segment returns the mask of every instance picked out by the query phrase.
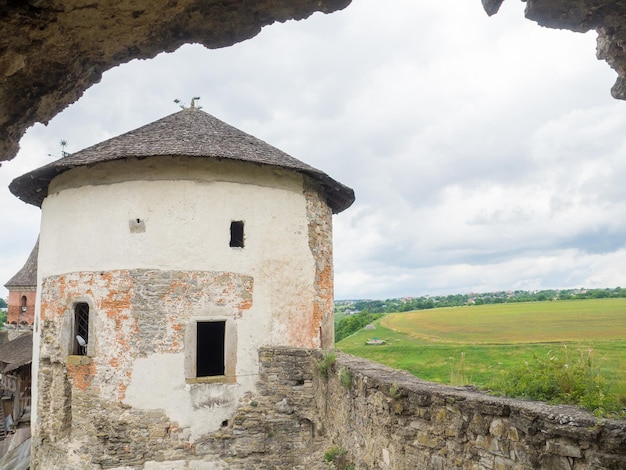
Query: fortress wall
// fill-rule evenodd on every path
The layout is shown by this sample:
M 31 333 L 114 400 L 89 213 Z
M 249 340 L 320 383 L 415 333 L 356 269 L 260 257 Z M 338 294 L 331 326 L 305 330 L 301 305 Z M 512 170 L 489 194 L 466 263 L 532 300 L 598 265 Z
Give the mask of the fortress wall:
M 495 397 L 463 387 L 451 387 L 422 381 L 407 373 L 348 355 L 339 354 L 328 381 L 320 381 L 321 392 L 316 396 L 319 418 L 329 442 L 347 449 L 349 460 L 359 469 L 443 469 L 517 470 L 536 469 L 577 470 L 626 469 L 626 421 L 601 420 L 572 406 L 552 406 L 541 403 Z M 341 377 L 352 379 L 349 388 L 342 384 Z
M 323 470 L 330 468 L 323 458 L 325 451 L 337 446 L 347 451 L 346 461 L 356 469 L 433 470 L 463 469 L 482 470 L 528 470 L 532 469 L 579 470 L 624 469 L 626 461 L 626 421 L 600 420 L 571 406 L 557 406 L 489 396 L 463 387 L 450 387 L 422 381 L 408 374 L 362 359 L 339 353 L 326 379 L 315 365 L 323 359 L 323 351 L 282 347 L 263 347 L 259 352 L 259 373 L 256 388 L 240 399 L 236 411 L 217 431 L 209 433 L 187 446 L 181 441 L 181 429 L 157 410 L 142 412 L 111 404 L 94 408 L 89 419 L 98 424 L 98 433 L 91 452 L 103 457 L 73 468 L 122 470 L 221 469 L 276 468 L 284 469 Z M 31 468 L 63 468 L 64 455 L 57 455 L 57 465 L 41 466 L 48 452 L 40 448 Z M 78 394 L 75 400 L 91 400 L 90 394 Z

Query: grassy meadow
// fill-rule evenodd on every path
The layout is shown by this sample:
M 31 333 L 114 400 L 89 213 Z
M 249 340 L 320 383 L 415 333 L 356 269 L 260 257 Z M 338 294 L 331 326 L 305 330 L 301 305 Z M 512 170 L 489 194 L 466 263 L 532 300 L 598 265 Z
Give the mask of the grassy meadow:
M 626 395 L 626 298 L 533 302 L 444 308 L 389 314 L 376 322 L 376 330 L 361 330 L 335 345 L 339 350 L 408 371 L 422 379 L 455 385 L 474 384 L 481 388 L 493 388 L 505 371 L 532 360 L 534 355 L 541 357 L 563 352 L 566 347 L 571 355 L 592 355 L 593 363 L 614 386 L 617 393 Z M 375 337 L 387 341 L 383 346 L 367 346 L 366 341 Z

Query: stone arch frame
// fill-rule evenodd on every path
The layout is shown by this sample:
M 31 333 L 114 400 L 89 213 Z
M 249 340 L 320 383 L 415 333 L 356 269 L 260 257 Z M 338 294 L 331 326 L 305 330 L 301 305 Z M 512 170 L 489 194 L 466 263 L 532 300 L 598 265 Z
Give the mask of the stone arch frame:
M 0 27 L 4 33 L 0 39 L 0 48 L 3 52 L 0 62 L 0 100 L 3 104 L 3 112 L 0 116 L 0 161 L 13 159 L 18 150 L 19 141 L 27 128 L 37 122 L 46 123 L 70 104 L 74 102 L 92 85 L 99 82 L 106 70 L 135 59 L 150 59 L 162 52 L 172 52 L 184 44 L 197 43 L 211 49 L 227 47 L 257 35 L 262 28 L 276 22 L 305 19 L 315 12 L 329 13 L 347 7 L 352 0 L 261 0 L 256 2 L 207 0 L 156 0 L 140 8 L 130 8 L 125 2 L 93 2 L 88 5 L 70 2 L 60 7 L 51 1 L 29 1 L 0 5 Z

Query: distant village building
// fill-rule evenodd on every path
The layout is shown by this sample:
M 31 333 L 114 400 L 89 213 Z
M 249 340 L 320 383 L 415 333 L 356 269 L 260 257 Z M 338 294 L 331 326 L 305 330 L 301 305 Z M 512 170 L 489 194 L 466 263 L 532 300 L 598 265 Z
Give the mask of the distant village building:
M 0 336 L 0 469 L 17 469 L 28 468 L 30 440 L 31 382 L 31 369 L 33 349 L 32 328 L 34 319 L 36 299 L 38 242 L 37 242 L 24 265 L 5 285 L 9 292 L 7 321 Z
M 0 469 L 28 469 L 31 432 L 30 421 L 31 397 L 32 333 L 26 332 L 15 339 L 0 344 L 0 372 L 1 376 L 0 387 Z
M 38 248 L 39 242 L 37 241 L 25 264 L 9 281 L 4 284 L 9 292 L 8 302 L 7 321 L 8 325 L 33 325 L 34 320 L 37 282 L 37 266 Z
M 32 412 L 34 457 L 40 468 L 118 468 L 114 462 L 181 460 L 193 453 L 197 460 L 211 434 L 228 424 L 244 395 L 254 393 L 259 371 L 258 348 L 265 345 L 317 348 L 334 346 L 333 311 L 332 216 L 353 203 L 354 191 L 316 169 L 192 106 L 148 125 L 83 150 L 19 177 L 9 187 L 23 201 L 42 208 L 38 272 L 39 297 L 34 327 L 33 393 L 38 401 Z M 133 443 L 106 441 L 107 432 L 122 432 L 120 426 L 135 426 L 137 435 L 154 435 L 150 442 L 155 448 L 133 450 Z
M 0 345 L 0 367 L 1 379 L 0 384 L 2 392 L 1 397 L 3 405 L 0 414 L 2 421 L 0 428 L 0 437 L 4 437 L 3 433 L 10 431 L 10 427 L 15 427 L 25 412 L 30 410 L 31 388 L 32 337 L 31 333 L 20 336 L 16 339 Z

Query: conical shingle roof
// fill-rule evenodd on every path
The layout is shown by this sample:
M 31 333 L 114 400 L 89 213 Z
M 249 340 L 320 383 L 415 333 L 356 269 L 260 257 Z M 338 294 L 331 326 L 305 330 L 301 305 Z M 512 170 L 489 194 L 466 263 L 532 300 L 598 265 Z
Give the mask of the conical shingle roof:
M 37 263 L 38 257 L 39 239 L 38 239 L 27 260 L 23 267 L 6 283 L 4 284 L 7 289 L 15 288 L 36 287 L 37 283 Z
M 176 156 L 219 158 L 244 161 L 290 169 L 311 176 L 322 184 L 326 193 L 328 203 L 334 213 L 341 212 L 352 204 L 355 198 L 353 190 L 333 179 L 325 173 L 296 159 L 263 141 L 243 132 L 194 107 L 183 110 L 129 132 L 82 150 L 18 177 L 8 186 L 12 193 L 26 202 L 40 207 L 48 192 L 48 187 L 52 179 L 62 173 L 76 167 L 133 157 Z

